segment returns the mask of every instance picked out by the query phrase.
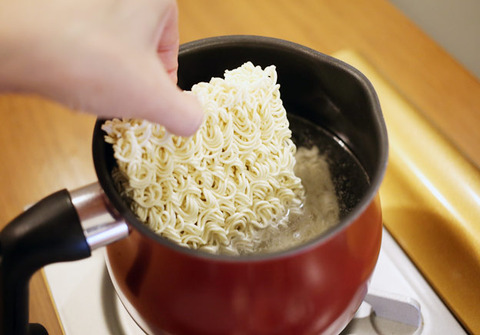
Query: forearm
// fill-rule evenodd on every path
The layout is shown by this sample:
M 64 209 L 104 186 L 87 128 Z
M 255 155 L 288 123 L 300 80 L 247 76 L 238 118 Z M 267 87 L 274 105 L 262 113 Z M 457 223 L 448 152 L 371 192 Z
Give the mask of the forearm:
M 11 6 L 5 1 L 0 1 L 0 92 L 11 91 L 21 91 L 23 86 L 20 78 L 26 76 L 24 72 L 25 68 L 22 64 L 23 55 L 28 47 L 20 41 L 23 27 L 14 25 L 14 17 L 16 14 L 16 9 Z
M 34 14 L 34 8 L 30 8 L 21 0 L 0 0 L 0 92 L 29 92 L 34 91 L 39 83 L 37 79 L 39 73 L 48 71 L 47 64 L 44 60 L 42 63 L 42 53 L 38 46 L 44 43 L 44 25 L 37 17 L 42 16 L 38 12 Z
M 195 98 L 183 95 L 175 85 L 178 45 L 177 6 L 174 0 L 55 0 L 43 1 L 21 0 L 0 0 L 0 93 L 9 91 L 35 93 L 51 98 L 72 108 L 92 113 L 104 117 L 132 117 L 146 119 L 165 125 L 170 131 L 182 135 L 190 135 L 198 128 L 202 119 L 202 112 Z

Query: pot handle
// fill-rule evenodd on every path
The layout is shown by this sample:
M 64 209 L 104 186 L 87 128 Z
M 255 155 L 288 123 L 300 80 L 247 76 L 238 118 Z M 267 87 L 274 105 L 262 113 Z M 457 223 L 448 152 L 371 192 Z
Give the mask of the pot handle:
M 0 233 L 0 335 L 32 335 L 47 334 L 45 328 L 38 324 L 28 324 L 28 290 L 30 277 L 38 270 L 44 266 L 55 262 L 72 261 L 89 257 L 92 250 L 122 238 L 128 235 L 128 226 L 115 215 L 111 214 L 106 198 L 97 182 L 72 192 L 72 196 L 67 190 L 62 190 L 48 196 L 31 207 L 8 224 Z M 98 222 L 99 216 L 103 222 Z

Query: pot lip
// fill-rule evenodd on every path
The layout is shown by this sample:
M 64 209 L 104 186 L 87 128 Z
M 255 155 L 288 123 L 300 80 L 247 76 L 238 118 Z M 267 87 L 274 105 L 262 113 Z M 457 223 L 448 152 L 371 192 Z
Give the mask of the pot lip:
M 105 159 L 105 144 L 99 142 L 104 142 L 104 133 L 100 126 L 107 120 L 98 118 L 95 125 L 92 147 L 95 168 L 99 182 L 105 193 L 116 209 L 129 225 L 133 229 L 157 243 L 175 251 L 191 257 L 212 261 L 229 262 L 233 263 L 271 261 L 289 257 L 300 254 L 324 244 L 352 224 L 367 208 L 378 194 L 386 170 L 388 158 L 388 137 L 385 123 L 377 95 L 371 82 L 358 70 L 352 66 L 340 60 L 300 44 L 282 39 L 253 35 L 224 35 L 201 39 L 185 43 L 180 46 L 180 54 L 220 45 L 259 45 L 282 48 L 298 53 L 306 54 L 310 57 L 330 64 L 350 73 L 363 86 L 375 116 L 374 121 L 379 134 L 379 148 L 380 154 L 366 194 L 350 213 L 345 216 L 341 222 L 324 233 L 299 246 L 285 250 L 270 253 L 237 255 L 212 254 L 207 252 L 186 248 L 155 233 L 137 219 L 134 213 L 126 206 L 115 188 L 108 171 Z

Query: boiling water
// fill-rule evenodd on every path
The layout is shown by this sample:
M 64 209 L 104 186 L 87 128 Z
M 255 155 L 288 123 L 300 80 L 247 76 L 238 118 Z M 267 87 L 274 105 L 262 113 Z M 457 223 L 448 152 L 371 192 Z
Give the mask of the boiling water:
M 297 147 L 295 174 L 300 177 L 305 190 L 306 198 L 300 211 L 291 211 L 278 228 L 268 228 L 260 233 L 256 242 L 256 252 L 261 253 L 271 252 L 288 249 L 305 243 L 324 233 L 339 223 L 359 202 L 369 185 L 368 176 L 356 158 L 343 142 L 322 128 L 302 118 L 289 114 L 290 127 L 293 133 L 293 139 Z

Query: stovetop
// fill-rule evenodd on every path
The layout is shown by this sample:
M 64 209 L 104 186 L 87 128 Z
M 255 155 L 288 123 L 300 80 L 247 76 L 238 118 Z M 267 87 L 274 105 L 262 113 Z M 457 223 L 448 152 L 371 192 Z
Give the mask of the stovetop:
M 382 246 L 377 266 L 372 277 L 368 295 L 349 326 L 343 331 L 341 335 L 362 334 L 438 334 L 440 329 L 445 334 L 467 334 L 463 329 L 388 232 L 384 228 Z M 88 259 L 70 263 L 61 263 L 47 266 L 44 271 L 65 335 L 103 334 L 128 335 L 143 335 L 144 333 L 135 323 L 126 311 L 116 295 L 108 274 L 104 260 L 104 251 L 98 250 Z
M 352 322 L 342 334 L 467 334 L 445 304 L 449 305 L 467 328 L 474 333 L 480 326 L 478 303 L 480 288 L 478 284 L 480 253 L 479 248 L 480 228 L 478 224 L 480 216 L 480 184 L 479 171 L 468 162 L 422 115 L 377 69 L 352 50 L 344 50 L 334 55 L 361 70 L 373 84 L 379 97 L 389 133 L 390 149 L 389 162 L 385 179 L 380 190 L 384 223 L 392 235 L 385 229 L 379 260 L 371 281 L 369 294 Z M 91 258 L 82 261 L 48 266 L 44 271 L 60 319 L 67 335 L 82 334 L 108 334 L 131 335 L 143 334 L 125 310 L 116 296 L 105 267 L 103 251 L 96 251 Z M 441 300 L 432 287 L 442 296 Z M 424 275 L 416 269 L 414 262 Z M 405 255 L 404 249 L 413 261 Z

